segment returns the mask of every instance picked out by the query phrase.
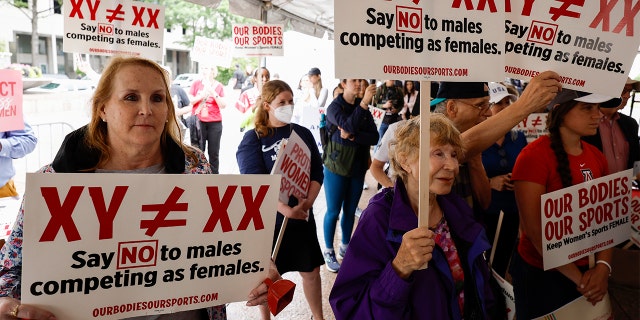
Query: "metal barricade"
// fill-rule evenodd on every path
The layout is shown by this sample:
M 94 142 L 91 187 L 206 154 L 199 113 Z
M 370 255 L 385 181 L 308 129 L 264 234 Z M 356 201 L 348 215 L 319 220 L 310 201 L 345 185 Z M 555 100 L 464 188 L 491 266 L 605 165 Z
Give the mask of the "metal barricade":
M 31 126 L 38 140 L 36 147 L 33 152 L 29 154 L 20 161 L 14 160 L 14 166 L 17 172 L 25 172 L 23 173 L 33 172 L 52 161 L 61 145 L 66 135 L 74 130 L 74 128 L 71 124 L 64 122 L 51 122 L 53 123 L 31 124 Z

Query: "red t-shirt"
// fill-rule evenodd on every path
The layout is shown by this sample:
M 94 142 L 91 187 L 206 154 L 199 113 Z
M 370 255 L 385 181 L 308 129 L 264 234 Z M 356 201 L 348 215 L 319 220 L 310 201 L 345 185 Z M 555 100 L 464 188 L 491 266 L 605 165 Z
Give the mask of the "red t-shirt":
M 542 136 L 529 144 L 522 150 L 517 159 L 512 172 L 512 181 L 518 180 L 534 182 L 543 185 L 546 189 L 546 193 L 552 192 L 563 188 L 560 175 L 557 170 L 557 160 L 550 146 L 550 138 L 547 136 Z M 595 147 L 585 142 L 581 141 L 583 152 L 579 156 L 568 155 L 573 185 L 580 183 L 607 175 L 608 168 L 606 159 L 602 153 Z M 521 235 L 518 246 L 518 251 L 524 260 L 531 265 L 543 269 L 543 264 L 542 257 L 537 251 L 523 230 L 521 230 Z M 584 258 L 575 262 L 578 266 L 588 265 L 588 258 Z
M 221 122 L 222 120 L 220 109 L 213 95 L 206 99 L 206 103 L 207 111 L 203 110 L 197 115 L 201 122 Z M 200 91 L 204 89 L 204 84 L 200 78 L 193 83 L 189 93 L 193 96 L 196 96 Z M 221 83 L 214 80 L 213 85 L 215 89 L 214 90 L 219 97 L 224 97 L 224 89 Z M 192 114 L 194 114 L 202 102 L 198 102 L 193 105 Z

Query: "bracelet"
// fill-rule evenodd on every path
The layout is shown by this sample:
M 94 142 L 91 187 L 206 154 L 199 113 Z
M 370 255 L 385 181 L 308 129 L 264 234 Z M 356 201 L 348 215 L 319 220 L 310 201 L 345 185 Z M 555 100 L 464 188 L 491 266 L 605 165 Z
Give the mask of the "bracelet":
M 596 264 L 603 264 L 608 267 L 609 271 L 609 276 L 611 276 L 612 272 L 612 268 L 610 264 L 607 262 L 603 260 L 598 260 L 597 259 Z

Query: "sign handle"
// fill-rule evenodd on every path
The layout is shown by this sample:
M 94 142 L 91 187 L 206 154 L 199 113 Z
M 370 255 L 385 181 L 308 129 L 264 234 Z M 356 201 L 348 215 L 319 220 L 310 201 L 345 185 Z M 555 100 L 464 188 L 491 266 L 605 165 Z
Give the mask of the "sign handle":
M 420 81 L 420 123 L 420 142 L 419 165 L 419 198 L 418 227 L 429 226 L 429 174 L 430 170 L 429 161 L 430 137 L 430 111 L 431 81 Z M 421 268 L 424 269 L 428 268 L 428 263 Z

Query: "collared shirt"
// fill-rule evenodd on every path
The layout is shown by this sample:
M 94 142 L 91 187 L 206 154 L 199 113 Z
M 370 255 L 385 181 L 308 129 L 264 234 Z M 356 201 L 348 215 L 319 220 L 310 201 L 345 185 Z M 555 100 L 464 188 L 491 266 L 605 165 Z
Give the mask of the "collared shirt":
M 627 160 L 629 156 L 629 145 L 617 121 L 621 116 L 616 112 L 610 119 L 604 116 L 600 119 L 599 129 L 603 148 L 603 152 L 607 160 L 608 164 L 609 173 L 619 172 L 627 169 Z
M 37 142 L 37 138 L 34 134 L 32 129 L 26 122 L 24 130 L 19 130 L 0 132 L 0 144 L 2 148 L 0 151 L 0 187 L 4 186 L 15 174 L 12 159 L 22 158 L 34 150 Z

